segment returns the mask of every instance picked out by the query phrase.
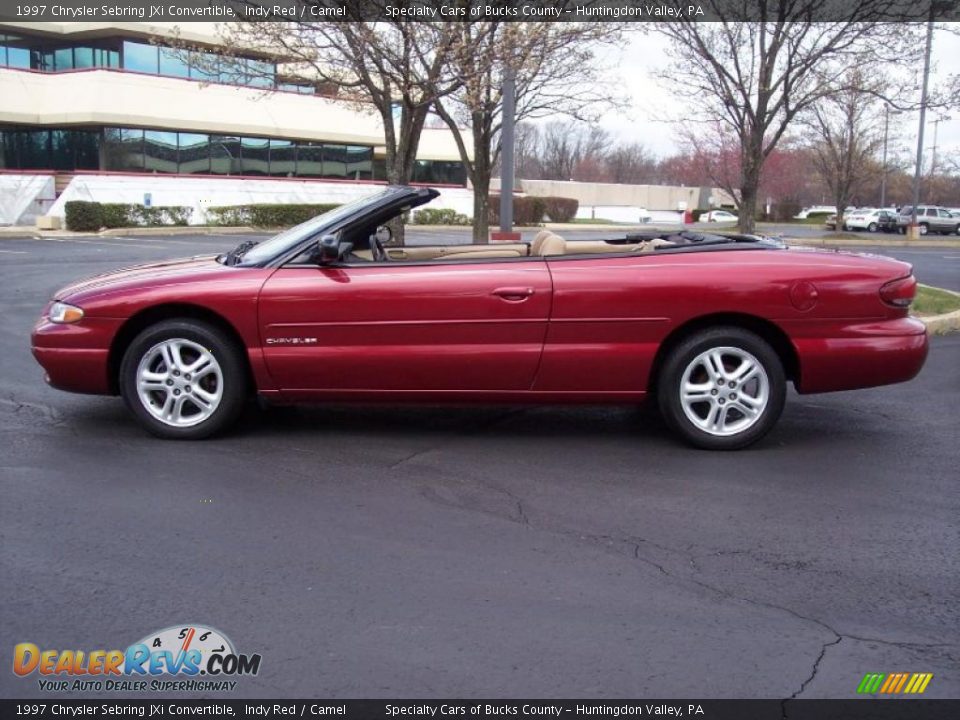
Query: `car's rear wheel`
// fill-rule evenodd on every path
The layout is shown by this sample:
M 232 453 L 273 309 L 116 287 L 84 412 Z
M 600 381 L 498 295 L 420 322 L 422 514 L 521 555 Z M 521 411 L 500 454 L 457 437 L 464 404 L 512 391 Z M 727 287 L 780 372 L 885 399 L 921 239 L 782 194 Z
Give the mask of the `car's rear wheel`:
M 786 381 L 782 363 L 773 348 L 756 333 L 738 327 L 719 327 L 697 333 L 681 342 L 667 357 L 659 377 L 658 390 L 660 409 L 667 423 L 689 443 L 704 449 L 729 450 L 742 448 L 759 440 L 776 424 L 784 406 Z
M 211 324 L 189 319 L 164 321 L 147 328 L 136 337 L 125 352 L 120 370 L 119 383 L 124 400 L 141 425 L 150 432 L 160 437 L 174 439 L 201 439 L 224 430 L 236 420 L 242 410 L 246 391 L 246 374 L 239 349 L 227 334 Z
M 878 227 L 877 223 L 873 222 L 871 222 L 868 226 L 867 228 L 870 233 L 873 233 L 877 232 Z

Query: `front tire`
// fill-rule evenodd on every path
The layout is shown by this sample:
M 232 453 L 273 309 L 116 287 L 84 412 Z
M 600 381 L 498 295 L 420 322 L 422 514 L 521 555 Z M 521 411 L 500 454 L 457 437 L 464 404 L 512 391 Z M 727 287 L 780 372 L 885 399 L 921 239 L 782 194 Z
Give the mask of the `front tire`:
M 136 337 L 125 352 L 120 370 L 119 386 L 126 405 L 145 429 L 156 436 L 169 439 L 202 439 L 223 431 L 237 420 L 242 410 L 246 392 L 246 375 L 240 348 L 226 333 L 211 324 L 189 319 L 163 321 L 147 328 Z
M 667 357 L 658 379 L 658 398 L 662 414 L 668 424 L 689 443 L 700 448 L 714 450 L 731 450 L 743 448 L 757 441 L 767 434 L 777 422 L 785 403 L 786 380 L 782 364 L 774 349 L 756 333 L 736 327 L 718 327 L 697 333 L 681 342 Z

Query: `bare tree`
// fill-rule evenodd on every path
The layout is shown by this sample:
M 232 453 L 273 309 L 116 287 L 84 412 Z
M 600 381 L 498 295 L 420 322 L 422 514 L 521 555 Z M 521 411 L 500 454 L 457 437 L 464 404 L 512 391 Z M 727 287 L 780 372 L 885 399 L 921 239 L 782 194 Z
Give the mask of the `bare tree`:
M 253 17 L 220 25 L 221 42 L 226 51 L 218 60 L 221 70 L 232 61 L 247 74 L 252 70 L 244 58 L 250 54 L 279 59 L 285 73 L 309 77 L 317 84 L 336 89 L 338 98 L 355 106 L 358 110 L 378 113 L 384 129 L 386 180 L 392 184 L 408 184 L 412 178 L 422 130 L 435 101 L 459 88 L 461 81 L 453 69 L 459 66 L 462 36 L 457 24 L 419 20 L 388 19 L 375 22 L 364 21 L 360 13 L 370 9 L 365 4 L 344 4 L 349 19 L 335 22 L 307 21 L 278 22 L 274 19 Z M 402 225 L 394 228 L 394 238 L 403 243 Z M 387 0 L 366 0 L 367 4 L 387 6 Z M 308 3 L 323 4 L 318 0 L 307 0 Z
M 860 70 L 850 72 L 841 89 L 810 108 L 805 119 L 810 129 L 810 143 L 816 168 L 830 192 L 837 208 L 837 228 L 844 227 L 844 210 L 882 169 L 876 159 L 883 144 L 883 104 L 875 100 L 876 86 L 881 79 L 867 79 Z
M 663 71 L 673 87 L 682 87 L 696 100 L 698 112 L 720 119 L 736 138 L 739 146 L 739 191 L 740 229 L 749 233 L 754 227 L 763 164 L 798 115 L 837 91 L 850 67 L 870 68 L 894 60 L 908 66 L 919 50 L 914 25 L 892 23 L 903 5 L 899 0 L 852 0 L 844 5 L 832 5 L 833 10 L 843 14 L 833 22 L 812 22 L 829 9 L 823 0 L 767 0 L 758 4 L 741 0 L 708 0 L 700 5 L 720 19 L 718 23 L 687 20 L 653 23 L 651 27 L 671 40 L 670 62 Z M 742 22 L 750 12 L 758 15 L 756 21 Z
M 644 184 L 655 182 L 658 169 L 658 162 L 651 152 L 640 142 L 617 144 L 607 151 L 605 159 L 611 183 Z
M 548 115 L 564 114 L 579 119 L 593 119 L 610 106 L 615 94 L 605 79 L 596 57 L 597 48 L 618 38 L 621 32 L 618 24 L 559 22 L 516 22 L 483 21 L 456 23 L 460 46 L 469 50 L 458 55 L 459 88 L 453 93 L 438 95 L 435 104 L 438 114 L 445 119 L 455 139 L 474 190 L 474 243 L 487 242 L 490 180 L 501 151 L 500 133 L 503 101 L 502 89 L 505 75 L 511 71 L 515 79 L 516 118 L 518 122 Z M 468 8 L 478 4 L 470 0 Z
M 540 149 L 541 141 L 539 129 L 535 124 L 528 122 L 522 122 L 515 125 L 514 156 L 515 174 L 517 178 L 532 179 L 537 179 L 541 178 L 540 155 Z
M 542 177 L 546 179 L 565 180 L 575 179 L 578 169 L 585 160 L 592 159 L 603 160 L 610 141 L 609 134 L 596 125 L 586 125 L 572 121 L 553 121 L 545 127 L 542 135 L 541 154 L 541 165 Z

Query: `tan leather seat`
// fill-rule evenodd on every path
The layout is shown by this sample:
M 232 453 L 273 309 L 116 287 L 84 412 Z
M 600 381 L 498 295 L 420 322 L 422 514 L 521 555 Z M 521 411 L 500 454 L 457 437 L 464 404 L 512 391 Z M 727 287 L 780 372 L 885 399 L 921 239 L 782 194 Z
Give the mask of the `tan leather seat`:
M 555 234 L 551 233 L 544 240 L 541 244 L 539 250 L 538 255 L 543 257 L 550 256 L 561 256 L 565 254 L 566 250 L 566 241 L 561 237 Z
M 553 234 L 550 230 L 544 229 L 539 231 L 532 242 L 530 248 L 530 256 L 536 256 L 540 255 L 540 250 L 543 244 L 548 237 Z

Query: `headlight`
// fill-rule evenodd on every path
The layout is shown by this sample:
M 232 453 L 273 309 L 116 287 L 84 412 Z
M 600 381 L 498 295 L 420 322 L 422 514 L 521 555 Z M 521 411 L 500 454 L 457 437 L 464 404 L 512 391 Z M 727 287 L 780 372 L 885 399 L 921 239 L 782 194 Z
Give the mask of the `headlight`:
M 83 318 L 84 312 L 81 308 L 77 307 L 61 302 L 56 302 L 51 305 L 48 316 L 50 321 L 54 323 L 73 323 L 77 322 Z

